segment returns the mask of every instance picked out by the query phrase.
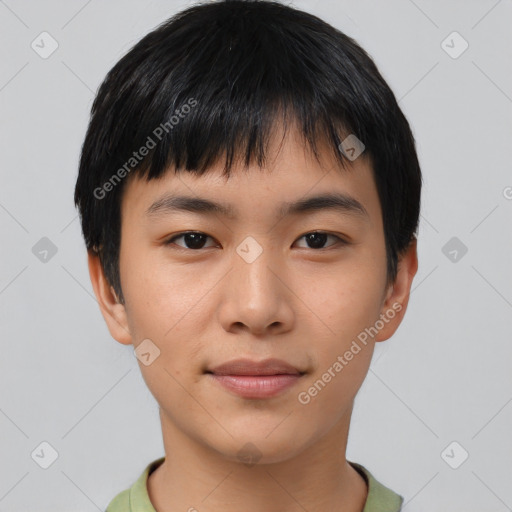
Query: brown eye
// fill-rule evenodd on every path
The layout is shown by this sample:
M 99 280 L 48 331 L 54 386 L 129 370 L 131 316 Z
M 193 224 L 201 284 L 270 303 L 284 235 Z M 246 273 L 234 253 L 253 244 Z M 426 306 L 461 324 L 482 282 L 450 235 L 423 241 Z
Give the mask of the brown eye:
M 166 242 L 166 245 L 170 245 L 174 244 L 186 249 L 196 250 L 204 248 L 206 240 L 211 237 L 203 233 L 199 232 L 186 232 L 173 237 Z M 179 239 L 183 239 L 184 245 L 179 244 L 174 242 Z
M 339 237 L 325 232 L 316 231 L 316 232 L 307 233 L 298 239 L 304 238 L 307 244 L 306 248 L 317 249 L 324 249 L 332 246 L 338 244 L 344 245 L 348 243 Z M 334 239 L 334 243 L 324 248 L 324 246 L 329 238 Z

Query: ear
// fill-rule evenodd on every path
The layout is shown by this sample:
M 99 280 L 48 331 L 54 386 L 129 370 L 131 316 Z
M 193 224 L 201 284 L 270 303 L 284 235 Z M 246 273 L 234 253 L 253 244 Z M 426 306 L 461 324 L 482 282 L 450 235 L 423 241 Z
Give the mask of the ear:
M 394 334 L 404 317 L 407 308 L 412 282 L 418 268 L 417 249 L 417 239 L 414 237 L 405 253 L 399 258 L 397 276 L 394 283 L 388 286 L 386 297 L 381 310 L 381 317 L 384 326 L 377 334 L 373 340 L 377 342 L 387 340 Z
M 106 280 L 99 256 L 92 251 L 88 251 L 88 264 L 90 277 L 94 291 L 96 297 L 102 314 L 106 322 L 111 335 L 116 340 L 120 343 L 128 345 L 132 343 L 132 339 L 128 325 L 125 306 L 119 302 L 113 289 Z

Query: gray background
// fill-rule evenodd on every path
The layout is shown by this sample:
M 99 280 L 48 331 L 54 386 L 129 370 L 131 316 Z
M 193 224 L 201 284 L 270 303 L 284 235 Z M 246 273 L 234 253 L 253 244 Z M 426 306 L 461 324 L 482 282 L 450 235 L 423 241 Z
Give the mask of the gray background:
M 358 396 L 354 412 L 347 457 L 368 467 L 377 479 L 406 497 L 404 511 L 497 512 L 512 510 L 512 341 L 510 333 L 512 306 L 512 176 L 509 151 L 512 132 L 512 1 L 396 1 L 296 1 L 292 4 L 314 13 L 355 38 L 372 55 L 413 128 L 424 175 L 424 186 L 419 245 L 419 267 L 405 320 L 393 338 L 377 345 L 369 374 Z M 0 511 L 102 511 L 115 494 L 131 485 L 150 461 L 164 454 L 156 403 L 144 384 L 132 349 L 111 339 L 91 290 L 78 219 L 72 200 L 79 153 L 95 91 L 108 70 L 142 35 L 191 2 L 161 1 L 24 1 L 0 0 L 0 222 L 1 228 L 0 279 Z M 51 41 L 38 36 L 45 30 L 58 42 L 58 49 L 45 60 L 31 48 L 32 41 L 49 50 Z M 47 441 L 59 454 L 48 470 L 40 467 L 51 451 L 40 444 Z M 40 238 L 47 237 L 58 250 L 42 258 Z M 457 31 L 470 46 L 460 55 L 464 42 L 450 33 Z M 464 450 L 470 455 L 462 464 Z

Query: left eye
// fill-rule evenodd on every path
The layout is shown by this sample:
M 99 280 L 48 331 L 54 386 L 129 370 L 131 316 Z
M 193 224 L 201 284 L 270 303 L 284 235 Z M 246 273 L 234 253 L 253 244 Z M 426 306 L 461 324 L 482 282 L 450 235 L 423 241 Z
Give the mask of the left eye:
M 346 244 L 344 240 L 337 236 L 324 232 L 316 231 L 318 232 L 314 232 L 308 233 L 304 235 L 297 240 L 304 238 L 309 246 L 306 248 L 317 249 L 322 249 L 326 241 L 329 237 L 335 239 L 335 243 L 327 247 L 329 247 L 337 243 Z
M 205 248 L 205 243 L 207 239 L 214 240 L 210 236 L 200 232 L 187 232 L 178 235 L 168 240 L 165 245 L 175 244 L 186 249 L 197 250 Z M 298 240 L 304 239 L 308 245 L 306 248 L 315 249 L 323 249 L 328 238 L 334 239 L 335 242 L 326 247 L 338 244 L 347 244 L 347 242 L 339 237 L 325 232 L 317 231 L 302 235 Z M 185 245 L 175 243 L 178 239 L 183 239 Z

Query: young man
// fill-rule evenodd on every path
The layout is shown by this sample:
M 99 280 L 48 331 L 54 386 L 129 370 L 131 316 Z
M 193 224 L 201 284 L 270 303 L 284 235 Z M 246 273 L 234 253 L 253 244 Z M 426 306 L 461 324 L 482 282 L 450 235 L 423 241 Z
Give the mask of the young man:
M 368 371 L 375 343 L 391 337 L 403 319 L 417 266 L 416 235 L 420 206 L 421 174 L 410 127 L 371 58 L 350 38 L 311 14 L 269 1 L 227 0 L 189 7 L 146 36 L 109 72 L 96 97 L 82 153 L 74 200 L 80 211 L 93 288 L 111 335 L 120 343 L 134 346 L 143 377 L 159 405 L 165 456 L 149 464 L 132 487 L 115 496 L 107 511 L 291 512 L 299 511 L 392 512 L 400 510 L 404 498 L 378 482 L 367 468 L 345 458 L 353 401 Z

